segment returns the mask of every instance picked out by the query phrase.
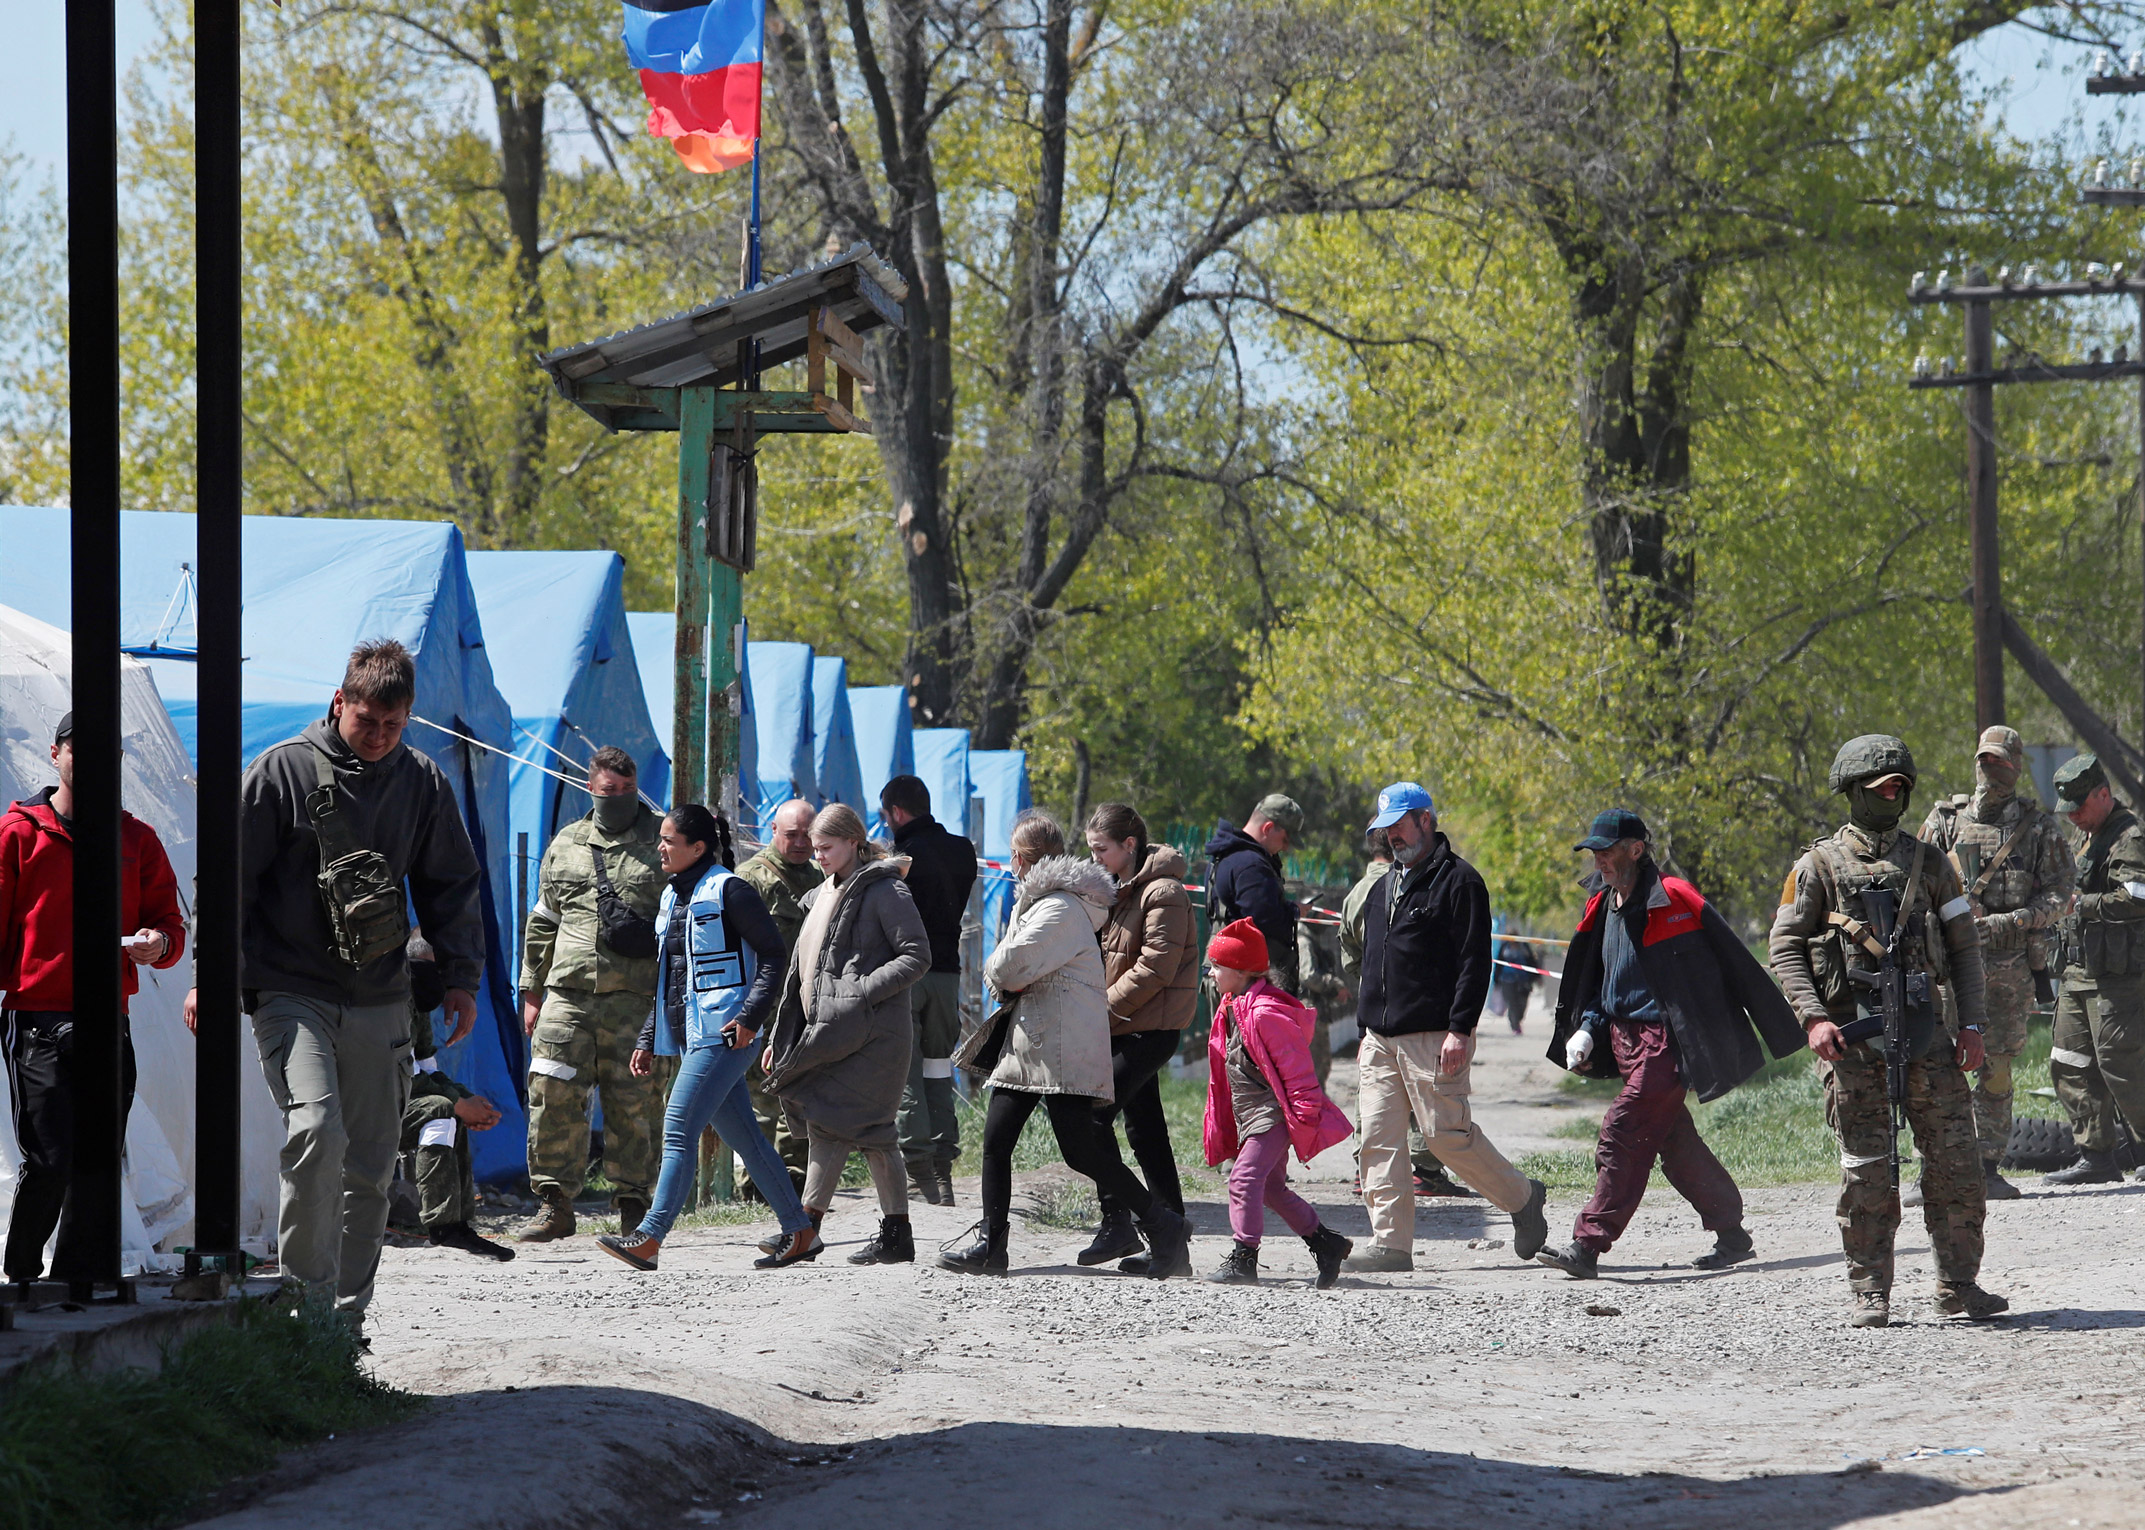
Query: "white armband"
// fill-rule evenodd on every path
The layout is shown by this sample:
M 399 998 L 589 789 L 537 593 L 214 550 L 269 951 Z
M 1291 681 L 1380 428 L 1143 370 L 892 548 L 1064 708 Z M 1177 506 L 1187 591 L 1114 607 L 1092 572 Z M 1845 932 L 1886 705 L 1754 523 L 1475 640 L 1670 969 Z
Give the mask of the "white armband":
M 2145 901 L 2145 882 L 2130 881 L 2123 884 L 2123 890 L 2136 900 Z
M 1941 922 L 1948 922 L 1971 913 L 1970 899 L 1963 894 L 1939 906 L 1938 913 Z

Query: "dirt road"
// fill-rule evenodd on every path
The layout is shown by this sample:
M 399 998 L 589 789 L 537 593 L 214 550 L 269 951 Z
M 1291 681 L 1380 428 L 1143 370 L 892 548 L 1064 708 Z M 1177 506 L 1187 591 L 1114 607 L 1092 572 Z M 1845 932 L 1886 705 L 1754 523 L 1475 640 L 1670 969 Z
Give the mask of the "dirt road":
M 389 1250 L 370 1329 L 382 1377 L 451 1399 L 424 1423 L 303 1453 L 220 1525 L 588 1525 L 626 1514 L 634 1524 L 949 1526 L 1219 1523 L 1465 1527 L 1575 1518 L 1675 1527 L 2138 1525 L 2144 1469 L 2143 1185 L 2037 1192 L 1993 1209 L 1984 1283 L 2012 1299 L 2008 1321 L 1968 1326 L 1933 1314 L 1927 1240 L 1914 1221 L 1901 1239 L 1893 1329 L 1849 1331 L 1829 1186 L 1751 1192 L 1759 1261 L 1713 1276 L 1684 1267 L 1709 1242 L 1673 1195 L 1655 1195 L 1591 1284 L 1512 1261 L 1507 1219 L 1477 1202 L 1422 1203 L 1415 1272 L 1314 1291 L 1303 1245 L 1270 1223 L 1263 1288 L 1138 1280 L 1075 1266 L 1080 1233 L 1017 1224 L 1012 1280 L 980 1281 L 917 1266 L 852 1269 L 840 1259 L 873 1225 L 865 1200 L 846 1197 L 829 1222 L 830 1256 L 779 1276 L 749 1271 L 753 1228 L 688 1233 L 665 1247 L 660 1274 L 633 1275 L 578 1238 L 495 1266 L 432 1250 Z M 1479 1093 L 1486 1129 L 1517 1151 L 1578 1108 L 1556 1094 L 1533 1037 L 1485 1036 Z M 1332 1225 L 1360 1238 L 1368 1224 L 1329 1156 L 1306 1188 Z M 920 1245 L 954 1237 L 974 1219 L 972 1183 L 956 1209 L 915 1207 Z M 1225 1208 L 1212 1197 L 1194 1207 L 1202 1272 L 1227 1248 Z M 1551 1231 L 1566 1234 L 1576 1199 L 1555 1197 Z

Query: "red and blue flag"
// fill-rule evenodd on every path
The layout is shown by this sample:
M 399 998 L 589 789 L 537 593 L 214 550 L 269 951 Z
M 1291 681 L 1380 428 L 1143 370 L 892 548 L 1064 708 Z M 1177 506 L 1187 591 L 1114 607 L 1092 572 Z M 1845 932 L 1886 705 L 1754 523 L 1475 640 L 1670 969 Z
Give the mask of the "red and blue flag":
M 670 139 L 681 160 L 695 172 L 718 173 L 751 162 L 759 136 L 765 0 L 624 0 L 624 43 L 651 107 L 646 130 Z

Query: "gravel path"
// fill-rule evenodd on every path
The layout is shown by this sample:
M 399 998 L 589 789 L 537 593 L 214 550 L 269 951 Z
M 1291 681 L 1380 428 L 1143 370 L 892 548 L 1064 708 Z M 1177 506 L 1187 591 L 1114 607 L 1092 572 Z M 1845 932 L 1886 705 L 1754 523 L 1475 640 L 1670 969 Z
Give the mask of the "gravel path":
M 495 1266 L 432 1250 L 389 1250 L 373 1314 L 374 1358 L 383 1378 L 455 1400 L 424 1424 L 298 1456 L 228 1525 L 362 1524 L 391 1497 L 398 1525 L 582 1524 L 623 1511 L 639 1523 L 943 1526 L 953 1518 L 1028 1526 L 1244 1522 L 1346 1526 L 1480 1526 L 1558 1512 L 1664 1526 L 2136 1526 L 2145 1452 L 2140 1433 L 2145 1283 L 2136 1262 L 2145 1184 L 2032 1195 L 1993 1209 L 1985 1283 L 2013 1301 L 2008 1321 L 1968 1326 L 1933 1314 L 1927 1242 L 1916 1221 L 1902 1237 L 1892 1330 L 1848 1330 L 1830 1186 L 1750 1192 L 1759 1261 L 1713 1276 L 1684 1267 L 1709 1242 L 1673 1195 L 1655 1195 L 1591 1284 L 1511 1260 L 1507 1219 L 1472 1202 L 1422 1203 L 1415 1273 L 1312 1289 L 1307 1251 L 1275 1226 L 1259 1290 L 1139 1280 L 1073 1265 L 1083 1234 L 1024 1222 L 1014 1230 L 1015 1279 L 986 1282 L 918 1266 L 851 1269 L 839 1257 L 872 1230 L 870 1206 L 846 1196 L 829 1221 L 830 1256 L 776 1277 L 748 1270 L 755 1228 L 694 1230 L 667 1245 L 660 1274 L 633 1275 L 577 1237 Z M 1485 1051 L 1482 1121 L 1516 1150 L 1573 1107 L 1541 1099 L 1525 1041 Z M 1305 1187 L 1330 1222 L 1353 1237 L 1368 1226 L 1345 1181 L 1314 1176 Z M 960 1208 L 914 1208 L 925 1254 L 974 1217 L 972 1183 Z M 1211 1269 L 1227 1245 L 1224 1207 L 1196 1205 L 1196 1265 Z M 1552 1198 L 1552 1234 L 1566 1234 L 1576 1199 Z

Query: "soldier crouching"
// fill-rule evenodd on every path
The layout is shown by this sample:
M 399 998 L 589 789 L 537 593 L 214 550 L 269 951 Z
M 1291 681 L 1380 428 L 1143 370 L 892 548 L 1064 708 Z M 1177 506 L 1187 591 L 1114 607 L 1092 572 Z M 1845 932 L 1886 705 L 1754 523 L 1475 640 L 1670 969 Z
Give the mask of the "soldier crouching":
M 1906 981 L 1906 1115 L 1923 1161 L 1924 1215 L 1937 1271 L 1937 1306 L 1944 1313 L 1982 1319 L 2009 1309 L 2007 1302 L 1976 1284 L 1983 1252 L 1984 1183 L 1966 1074 L 1983 1061 L 1984 970 L 1971 906 L 1948 859 L 1898 827 L 1917 779 L 1911 753 L 1897 737 L 1867 734 L 1843 745 L 1830 770 L 1830 787 L 1850 799 L 1850 823 L 1812 845 L 1791 871 L 1769 939 L 1773 968 L 1819 1059 L 1828 1115 L 1841 1143 L 1842 1185 L 1837 1212 L 1853 1295 L 1849 1323 L 1860 1328 L 1887 1326 L 1901 1200 L 1890 1162 L 1894 1147 L 1883 1034 L 1864 1037 L 1875 1003 L 1849 974 L 1876 974 L 1886 954 L 1873 932 L 1872 890 L 1890 894 L 1897 934 L 1889 951 Z M 1935 1000 L 1938 984 L 1949 987 L 1961 1028 L 1955 1043 L 1944 1034 Z

